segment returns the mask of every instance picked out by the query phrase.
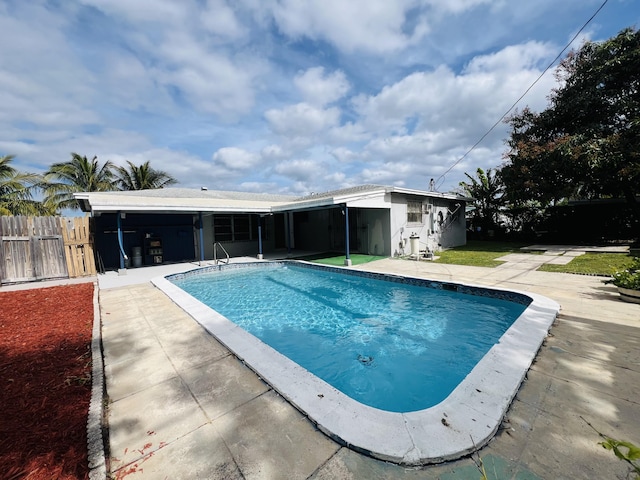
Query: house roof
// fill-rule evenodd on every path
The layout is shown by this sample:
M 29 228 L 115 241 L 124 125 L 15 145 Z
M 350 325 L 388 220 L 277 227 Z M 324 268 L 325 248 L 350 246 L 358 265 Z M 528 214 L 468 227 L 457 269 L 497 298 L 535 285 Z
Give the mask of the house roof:
M 289 195 L 200 189 L 172 188 L 132 191 L 86 192 L 74 194 L 83 211 L 96 213 L 109 212 L 167 213 L 174 212 L 194 213 L 199 212 L 260 213 L 267 213 L 327 207 L 345 204 L 349 206 L 380 207 L 386 195 L 395 193 L 422 197 L 443 198 L 454 200 L 466 200 L 466 198 L 458 195 L 407 189 L 403 188 L 375 185 L 363 185 L 354 187 L 297 197 Z
M 284 204 L 296 199 L 292 196 L 244 192 L 178 188 L 163 188 L 150 190 L 99 192 L 86 192 L 74 194 L 83 211 L 92 212 L 117 212 L 115 211 L 160 213 L 167 212 L 226 212 L 242 212 L 269 213 L 274 205 Z

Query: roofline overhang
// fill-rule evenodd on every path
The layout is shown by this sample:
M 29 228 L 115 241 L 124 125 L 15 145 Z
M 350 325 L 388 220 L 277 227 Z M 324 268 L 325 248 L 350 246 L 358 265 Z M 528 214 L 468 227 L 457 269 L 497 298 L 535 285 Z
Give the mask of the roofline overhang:
M 323 198 L 323 199 L 298 202 L 290 203 L 271 207 L 271 211 L 274 213 L 281 213 L 289 211 L 294 211 L 332 207 L 337 205 L 334 198 Z
M 382 187 L 380 189 L 335 196 L 293 202 L 282 205 L 272 207 L 273 212 L 280 212 L 304 210 L 335 207 L 342 205 L 350 206 L 350 202 L 381 197 L 387 193 L 386 188 Z
M 405 188 L 401 187 L 388 187 L 387 189 L 388 193 L 399 193 L 419 196 L 440 198 L 452 200 L 463 201 L 472 201 L 472 198 L 457 194 L 453 193 L 446 193 L 427 191 L 418 190 Z
M 332 208 L 342 205 L 349 207 L 352 202 L 376 198 L 395 193 L 399 194 L 419 196 L 427 198 L 439 198 L 450 200 L 470 202 L 474 199 L 456 194 L 423 191 L 399 187 L 382 187 L 371 190 L 327 197 L 313 198 L 306 200 L 287 202 L 268 202 L 262 201 L 262 206 L 178 205 L 148 205 L 137 203 L 122 204 L 118 205 L 110 204 L 91 204 L 91 192 L 82 192 L 73 194 L 83 212 L 90 212 L 94 215 L 119 212 L 130 213 L 188 213 L 192 214 L 205 213 L 225 213 L 264 214 L 281 213 L 326 208 Z M 145 197 L 137 197 L 138 202 Z
M 259 214 L 267 214 L 272 212 L 271 207 L 257 208 L 219 207 L 209 207 L 195 208 L 192 206 L 177 207 L 155 206 L 138 206 L 124 205 L 116 206 L 111 205 L 107 206 L 94 206 L 91 212 L 103 214 L 106 213 L 116 213 L 120 212 L 125 213 L 189 213 L 193 214 L 204 213 L 236 213 Z

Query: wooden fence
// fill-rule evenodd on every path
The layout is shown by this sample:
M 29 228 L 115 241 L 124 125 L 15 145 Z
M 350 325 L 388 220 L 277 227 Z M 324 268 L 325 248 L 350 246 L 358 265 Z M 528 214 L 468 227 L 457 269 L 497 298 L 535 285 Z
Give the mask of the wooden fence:
M 90 219 L 86 217 L 71 218 L 57 217 L 45 217 L 1 216 L 0 221 L 0 284 L 63 278 L 71 278 L 96 275 L 94 255 L 90 232 Z
M 64 247 L 68 273 L 70 278 L 96 275 L 96 269 L 94 252 L 89 217 L 83 217 L 65 218 L 60 218 L 61 231 L 64 243 Z

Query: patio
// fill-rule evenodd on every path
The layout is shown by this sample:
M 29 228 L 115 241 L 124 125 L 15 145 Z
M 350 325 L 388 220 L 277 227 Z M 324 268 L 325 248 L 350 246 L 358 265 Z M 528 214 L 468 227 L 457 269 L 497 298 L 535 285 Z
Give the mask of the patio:
M 150 275 L 164 275 L 180 269 L 179 265 L 130 270 L 127 275 L 112 277 L 100 276 L 100 303 L 109 409 L 111 474 L 129 472 L 133 478 L 284 478 L 343 479 L 378 478 L 391 479 L 480 478 L 480 473 L 471 458 L 423 468 L 408 468 L 375 460 L 337 444 L 317 430 L 314 425 L 230 353 L 149 282 Z M 521 263 L 506 264 L 496 269 L 385 259 L 353 268 L 529 291 L 550 297 L 562 305 L 562 310 L 495 438 L 479 452 L 489 478 L 567 478 L 626 478 L 627 466 L 597 444 L 599 437 L 581 417 L 609 436 L 640 444 L 637 393 L 640 382 L 640 306 L 619 301 L 613 287 L 604 285 L 599 277 L 540 272 Z M 197 267 L 184 264 L 182 270 Z

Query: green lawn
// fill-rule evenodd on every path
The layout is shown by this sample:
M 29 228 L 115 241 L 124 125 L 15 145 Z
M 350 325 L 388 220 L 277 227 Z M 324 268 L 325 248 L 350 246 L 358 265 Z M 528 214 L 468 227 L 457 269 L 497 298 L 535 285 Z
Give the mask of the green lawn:
M 457 247 L 436 253 L 440 258 L 434 262 L 439 263 L 488 267 L 495 267 L 505 263 L 495 259 L 510 253 L 542 254 L 542 251 L 530 252 L 519 250 L 528 243 L 520 243 L 489 241 L 469 241 L 465 246 Z M 547 264 L 540 266 L 539 271 L 610 276 L 613 272 L 626 268 L 631 264 L 633 257 L 624 254 L 606 253 L 587 253 L 581 256 L 575 257 L 568 265 L 553 265 Z M 324 253 L 316 255 L 296 258 L 316 263 L 334 266 L 344 266 L 345 256 L 329 253 Z M 381 256 L 358 254 L 349 255 L 354 266 L 386 258 Z
M 520 248 L 527 245 L 522 243 L 501 242 L 493 241 L 469 241 L 466 245 L 435 253 L 439 258 L 434 262 L 439 263 L 488 267 L 495 267 L 505 263 L 494 259 L 510 253 L 523 253 Z
M 303 260 L 326 265 L 335 266 L 344 266 L 345 255 L 318 254 L 320 255 L 316 255 L 301 257 L 297 257 L 298 260 Z M 350 257 L 353 265 L 358 265 L 386 258 L 385 256 L 380 256 L 360 254 L 351 254 Z
M 436 253 L 440 257 L 435 263 L 441 263 L 474 266 L 495 267 L 505 263 L 495 259 L 510 253 L 518 253 L 541 254 L 543 251 L 533 252 L 528 252 L 520 250 L 525 244 L 519 243 L 484 241 L 469 241 L 467 245 Z M 587 253 L 573 259 L 570 263 L 563 265 L 547 264 L 540 266 L 539 271 L 596 275 L 608 276 L 617 270 L 621 270 L 628 267 L 634 258 L 629 255 L 612 253 Z
M 612 274 L 616 271 L 628 268 L 632 262 L 633 257 L 629 255 L 612 253 L 585 253 L 584 255 L 576 257 L 569 263 L 565 265 L 544 264 L 537 270 L 541 271 L 596 275 L 608 276 Z

